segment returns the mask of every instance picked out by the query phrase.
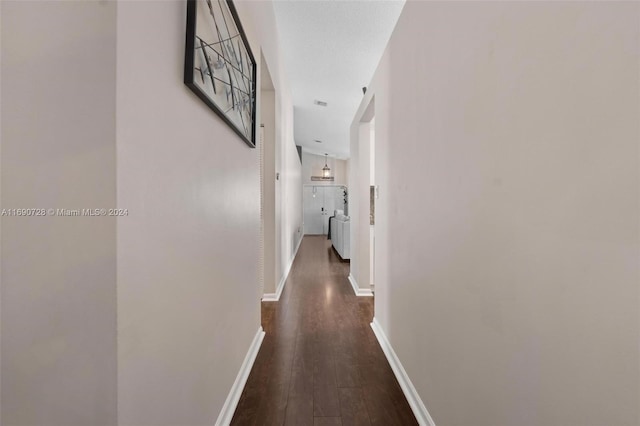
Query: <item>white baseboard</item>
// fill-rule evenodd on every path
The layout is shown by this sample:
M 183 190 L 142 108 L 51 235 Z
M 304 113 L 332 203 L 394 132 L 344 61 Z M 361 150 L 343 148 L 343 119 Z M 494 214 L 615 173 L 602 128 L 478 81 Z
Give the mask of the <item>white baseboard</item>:
M 350 274 L 349 273 L 348 278 L 348 279 L 353 289 L 356 296 L 362 296 L 369 297 L 374 295 L 371 289 L 360 289 L 354 277 Z
M 419 424 L 423 426 L 436 426 L 433 420 L 408 376 L 400 361 L 388 340 L 383 330 L 374 317 L 371 327 L 393 371 L 410 406 Z
M 298 242 L 291 258 L 288 264 L 278 285 L 275 293 L 265 293 L 262 298 L 262 301 L 268 302 L 275 301 L 279 301 L 281 295 L 283 290 L 290 271 L 302 241 L 302 236 Z
M 236 409 L 243 390 L 248 378 L 266 332 L 260 327 L 254 338 L 242 364 L 235 381 L 232 386 L 230 391 L 215 424 L 217 426 L 226 426 L 230 424 Z

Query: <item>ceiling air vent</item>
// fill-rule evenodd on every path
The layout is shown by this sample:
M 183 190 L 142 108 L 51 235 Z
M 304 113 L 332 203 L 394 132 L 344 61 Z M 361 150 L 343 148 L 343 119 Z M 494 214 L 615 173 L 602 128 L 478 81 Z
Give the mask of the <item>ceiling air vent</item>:
M 318 143 L 322 143 L 322 141 L 320 140 L 316 140 L 318 139 L 314 140 L 314 142 Z
M 325 107 L 327 106 L 327 102 L 322 101 L 318 100 L 314 100 L 314 104 L 320 106 Z

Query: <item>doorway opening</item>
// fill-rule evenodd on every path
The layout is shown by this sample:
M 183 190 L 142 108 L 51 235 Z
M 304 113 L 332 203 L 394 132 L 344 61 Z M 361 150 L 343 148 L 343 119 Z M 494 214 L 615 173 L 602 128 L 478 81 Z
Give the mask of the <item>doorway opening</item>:
M 375 116 L 375 96 L 365 95 L 366 100 L 352 128 L 350 171 L 349 183 L 350 191 L 349 203 L 351 216 L 351 265 L 349 280 L 357 296 L 373 296 L 373 291 L 375 287 L 376 251 L 376 204 L 379 192 L 376 183 L 375 165 L 376 161 L 375 150 L 376 123 Z
M 260 121 L 259 146 L 261 190 L 260 204 L 261 208 L 261 222 L 260 273 L 261 292 L 262 298 L 269 295 L 276 295 L 276 256 L 277 250 L 276 195 L 276 128 L 276 93 L 268 67 L 263 55 L 261 53 L 260 78 Z
M 369 212 L 370 234 L 369 245 L 370 257 L 370 276 L 369 283 L 373 293 L 375 290 L 375 203 L 377 195 L 377 188 L 375 184 L 375 118 L 372 118 L 369 124 L 369 176 L 370 191 L 369 192 Z

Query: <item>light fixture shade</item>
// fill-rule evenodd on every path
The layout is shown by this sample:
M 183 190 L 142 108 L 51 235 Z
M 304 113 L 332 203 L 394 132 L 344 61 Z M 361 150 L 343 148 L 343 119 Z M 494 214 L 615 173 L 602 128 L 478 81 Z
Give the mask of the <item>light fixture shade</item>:
M 325 164 L 323 168 L 322 167 L 322 171 L 321 175 L 317 176 L 311 176 L 311 181 L 317 181 L 330 182 L 334 181 L 334 177 L 332 176 L 331 175 L 331 170 L 328 165 L 327 162 L 328 153 L 325 153 Z
M 325 154 L 325 165 L 322 170 L 323 172 L 323 178 L 327 178 L 330 177 L 330 169 L 327 164 L 327 158 L 328 154 Z

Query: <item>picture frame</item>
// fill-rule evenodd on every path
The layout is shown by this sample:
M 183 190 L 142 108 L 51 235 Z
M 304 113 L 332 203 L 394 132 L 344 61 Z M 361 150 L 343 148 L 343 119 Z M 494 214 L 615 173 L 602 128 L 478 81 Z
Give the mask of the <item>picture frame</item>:
M 187 0 L 187 13 L 184 76 L 184 84 L 195 94 L 244 140 L 253 149 L 256 145 L 256 62 L 232 0 Z

